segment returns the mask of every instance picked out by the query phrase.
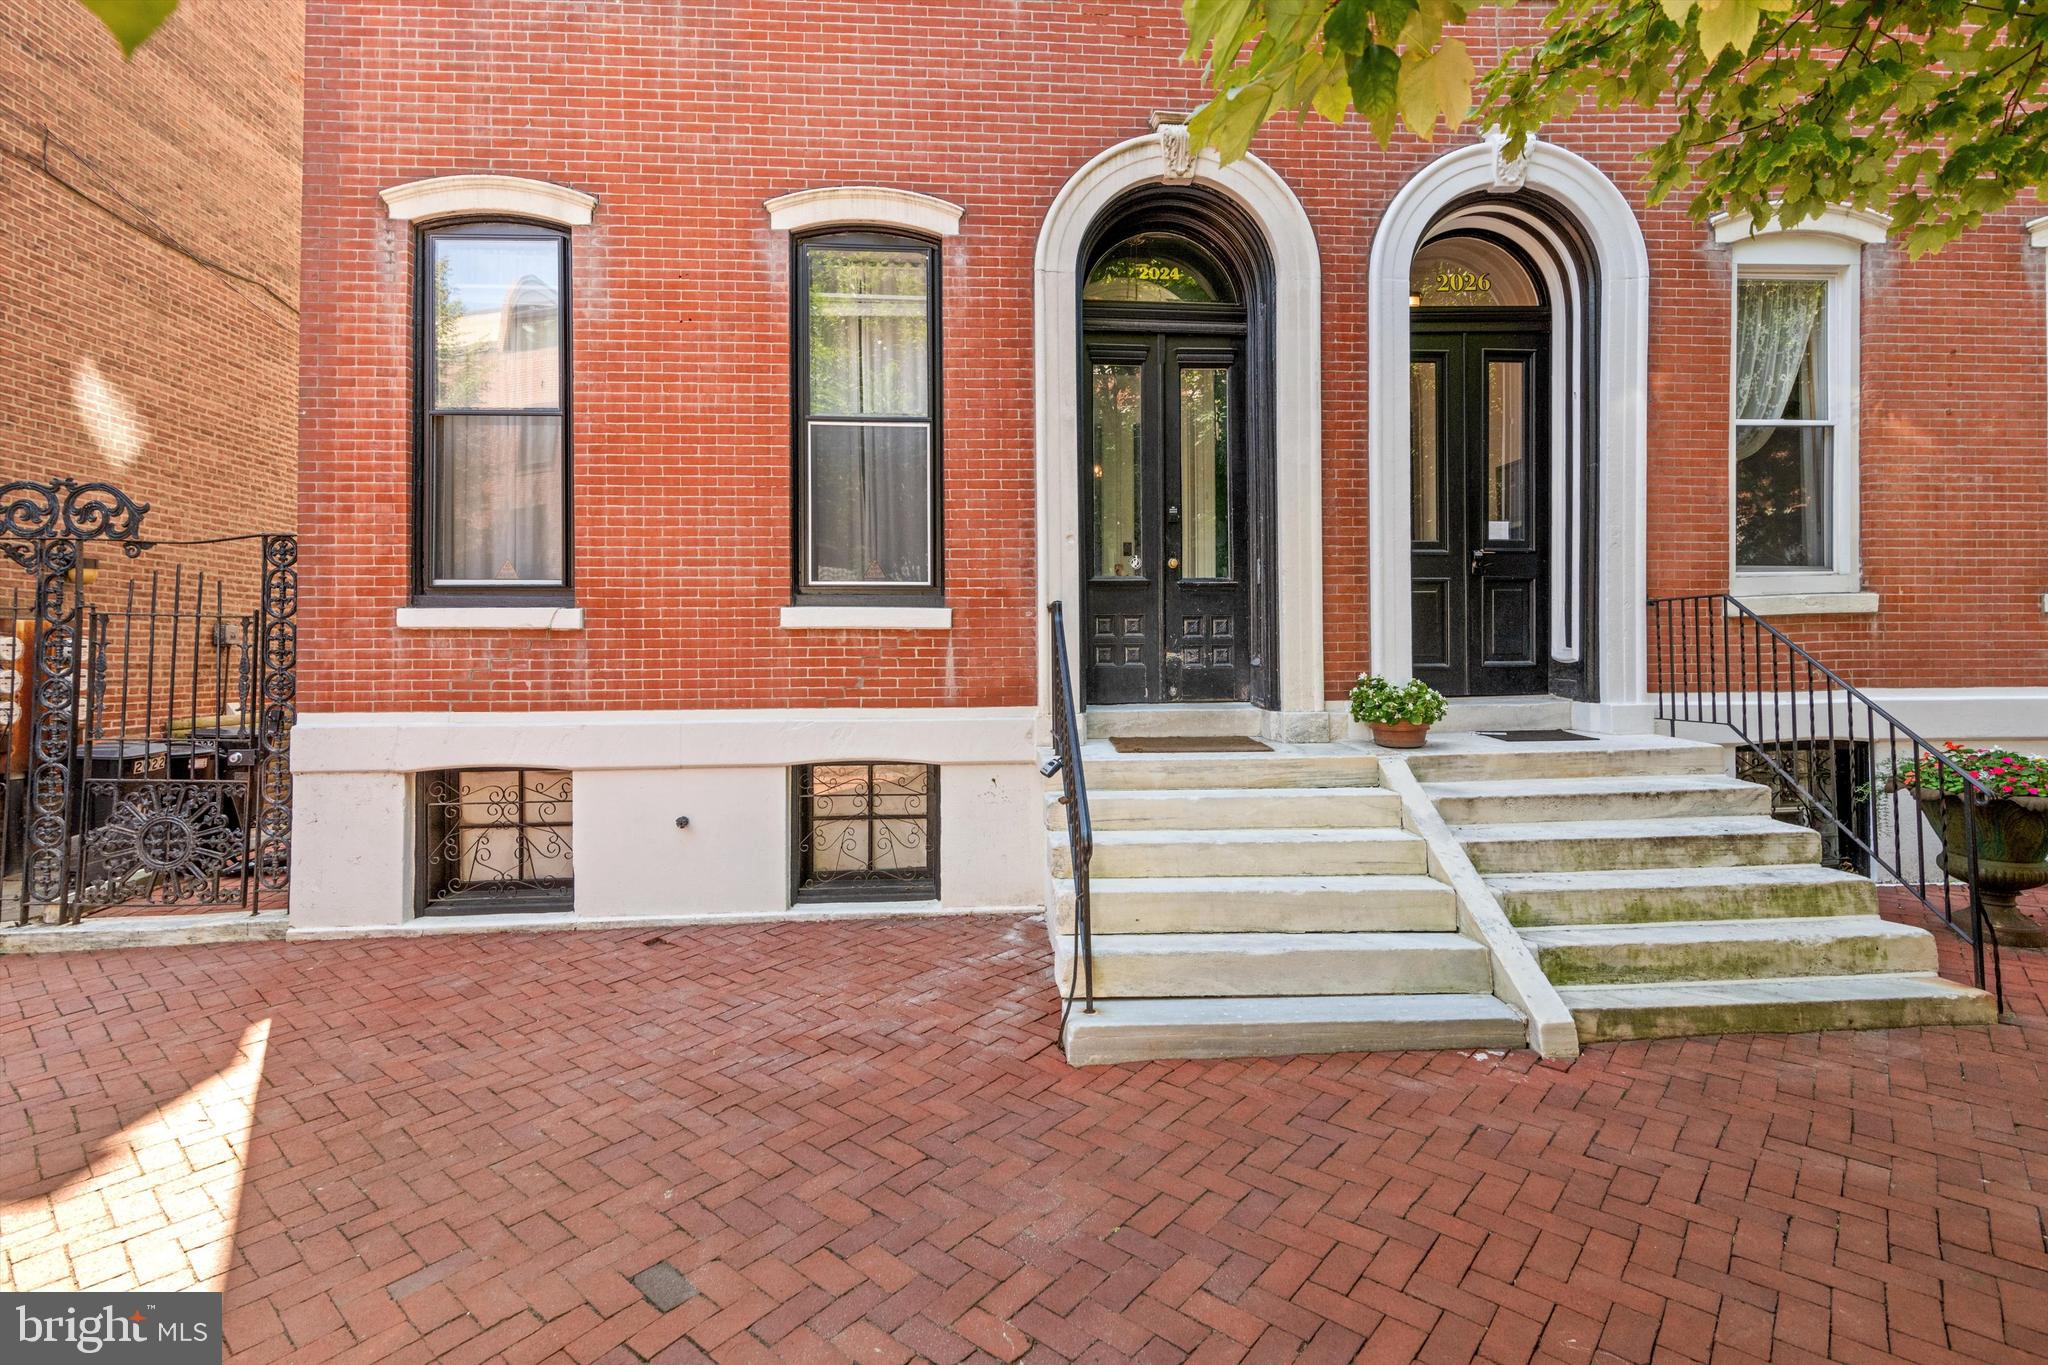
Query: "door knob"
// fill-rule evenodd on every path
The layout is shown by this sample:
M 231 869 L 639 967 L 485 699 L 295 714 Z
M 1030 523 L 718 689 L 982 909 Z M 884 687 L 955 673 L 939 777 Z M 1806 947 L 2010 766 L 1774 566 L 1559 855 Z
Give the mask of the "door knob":
M 1180 562 L 1177 557 L 1169 557 L 1165 564 L 1169 570 L 1177 570 L 1180 566 Z

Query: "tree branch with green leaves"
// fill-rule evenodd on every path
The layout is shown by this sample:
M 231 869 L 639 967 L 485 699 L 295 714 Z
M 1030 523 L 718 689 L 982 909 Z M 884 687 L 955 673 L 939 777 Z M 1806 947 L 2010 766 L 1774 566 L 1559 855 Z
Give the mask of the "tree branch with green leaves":
M 1694 218 L 1725 211 L 1796 223 L 1834 204 L 1888 213 L 1913 255 L 1937 249 L 2025 192 L 2048 183 L 2048 7 L 2037 0 L 1566 0 L 1547 6 L 1536 42 L 1508 50 L 1482 75 L 1461 27 L 1485 0 L 1184 0 L 1189 60 L 1201 62 L 1213 95 L 1191 118 L 1191 136 L 1230 161 L 1244 154 L 1258 130 L 1275 117 L 1362 118 L 1383 147 L 1401 126 L 1426 140 L 1470 122 L 1506 133 L 1508 155 L 1519 155 L 1529 136 L 1583 108 L 1657 110 L 1663 136 L 1643 150 L 1651 204 L 1682 192 Z

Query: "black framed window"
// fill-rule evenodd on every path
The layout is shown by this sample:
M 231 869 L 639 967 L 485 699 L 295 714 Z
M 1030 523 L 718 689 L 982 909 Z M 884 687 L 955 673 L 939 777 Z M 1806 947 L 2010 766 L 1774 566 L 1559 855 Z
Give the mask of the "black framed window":
M 418 244 L 417 498 L 415 593 L 425 600 L 567 600 L 570 587 L 570 321 L 567 235 L 552 228 L 498 221 L 423 229 Z
M 566 771 L 506 768 L 428 772 L 420 775 L 421 860 L 421 914 L 489 913 L 570 909 L 573 896 L 573 774 Z
M 811 764 L 794 770 L 794 891 L 796 900 L 889 899 L 930 899 L 938 894 L 938 769 L 929 765 L 894 763 Z
M 938 248 L 923 239 L 889 234 L 835 232 L 796 241 L 794 346 L 796 595 L 936 598 L 941 590 L 939 290 Z

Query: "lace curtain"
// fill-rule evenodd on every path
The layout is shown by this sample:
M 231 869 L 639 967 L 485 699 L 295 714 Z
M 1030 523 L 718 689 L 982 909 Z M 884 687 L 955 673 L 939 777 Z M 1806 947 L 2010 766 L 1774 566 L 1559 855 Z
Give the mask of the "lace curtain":
M 1787 405 L 1796 389 L 1801 390 L 1800 416 L 1819 416 L 1813 401 L 1814 374 L 1807 361 L 1826 301 L 1827 283 L 1814 280 L 1745 280 L 1739 285 L 1736 338 L 1736 415 L 1739 422 L 1773 422 L 1785 416 Z M 1738 431 L 1737 459 L 1745 459 L 1762 449 L 1772 435 L 1771 426 L 1757 426 Z

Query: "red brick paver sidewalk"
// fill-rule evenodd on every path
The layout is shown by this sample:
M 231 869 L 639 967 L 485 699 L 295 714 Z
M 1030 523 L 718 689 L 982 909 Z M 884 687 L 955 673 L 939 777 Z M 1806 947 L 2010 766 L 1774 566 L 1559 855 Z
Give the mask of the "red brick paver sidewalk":
M 944 919 L 180 949 L 0 960 L 0 1206 L 36 1208 L 127 1141 L 140 1170 L 218 1171 L 235 1142 L 233 1077 L 252 1077 L 254 1116 L 226 1280 L 232 1360 L 1060 1360 L 1496 1359 L 2048 1359 L 2048 960 L 2008 957 L 2017 1026 L 1602 1046 L 1568 1067 L 1446 1052 L 1069 1070 L 1055 1053 L 1042 928 L 1024 919 Z M 195 1086 L 230 1136 L 184 1154 L 133 1134 Z M 0 1258 L 14 1279 L 57 1277 L 77 1242 L 60 1227 Z

